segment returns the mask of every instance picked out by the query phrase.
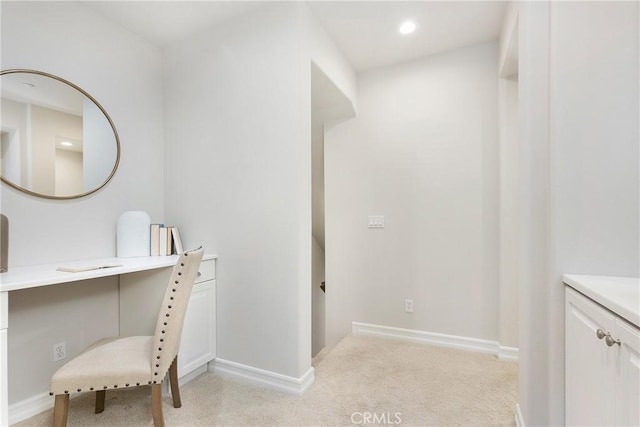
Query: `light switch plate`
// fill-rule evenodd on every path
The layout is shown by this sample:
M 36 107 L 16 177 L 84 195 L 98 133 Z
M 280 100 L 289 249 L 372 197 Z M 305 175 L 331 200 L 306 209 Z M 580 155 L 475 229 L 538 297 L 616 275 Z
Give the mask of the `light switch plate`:
M 375 215 L 373 216 L 369 216 L 368 219 L 368 228 L 384 228 L 384 216 L 379 215 Z

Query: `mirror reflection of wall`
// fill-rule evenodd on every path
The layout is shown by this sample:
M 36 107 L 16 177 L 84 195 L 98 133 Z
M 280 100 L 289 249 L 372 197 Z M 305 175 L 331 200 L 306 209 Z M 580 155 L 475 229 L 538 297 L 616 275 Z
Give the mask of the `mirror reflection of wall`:
M 84 192 L 83 187 L 83 162 L 82 141 L 76 140 L 66 137 L 56 137 L 55 160 L 55 195 L 60 196 L 78 194 Z
M 1 148 L 0 153 L 2 161 L 0 162 L 1 166 L 2 176 L 25 187 L 27 183 L 27 169 L 22 167 L 26 162 L 26 146 L 20 143 L 21 136 L 26 135 L 27 123 L 27 115 L 23 105 L 21 103 L 2 98 L 1 103 L 2 118 L 1 139 Z
M 23 187 L 31 189 L 36 192 L 58 196 L 65 196 L 82 193 L 83 189 L 82 157 L 83 117 L 41 106 L 4 99 L 2 99 L 3 126 L 2 151 L 3 176 Z
M 116 159 L 118 156 L 118 147 L 114 142 L 114 133 L 112 127 L 96 104 L 89 99 L 85 99 L 83 105 L 83 142 L 83 174 L 83 192 L 87 192 L 102 185 L 113 169 L 113 161 L 108 161 L 108 159 Z
M 82 140 L 82 117 L 75 115 L 58 111 L 48 108 L 32 105 L 31 126 L 31 142 L 32 176 L 31 187 L 34 191 L 45 194 L 53 194 L 57 196 L 61 196 L 78 193 L 66 193 L 61 189 L 56 187 L 58 175 L 68 176 L 64 171 L 57 171 L 56 140 L 62 135 L 73 140 Z M 63 167 L 63 164 L 58 164 L 58 167 Z M 78 187 L 82 188 L 82 182 Z

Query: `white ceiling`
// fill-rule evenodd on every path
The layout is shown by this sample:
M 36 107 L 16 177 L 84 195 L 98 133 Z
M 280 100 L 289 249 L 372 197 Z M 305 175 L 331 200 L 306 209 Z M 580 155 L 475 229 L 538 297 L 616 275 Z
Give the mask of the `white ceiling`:
M 497 39 L 506 6 L 506 1 L 311 1 L 307 2 L 314 14 L 357 71 L 361 71 L 414 59 L 436 53 Z M 163 46 L 172 41 L 186 37 L 200 30 L 268 4 L 268 1 L 84 1 L 83 4 L 108 17 L 159 46 Z M 414 20 L 419 26 L 414 34 L 402 36 L 397 32 L 398 24 L 407 19 Z
M 357 71 L 361 71 L 410 60 L 453 49 L 498 39 L 501 23 L 507 3 L 498 1 L 336 1 L 334 2 L 311 2 L 310 6 L 322 25 L 341 49 Z M 412 35 L 400 35 L 397 28 L 404 20 L 413 20 L 417 25 L 417 29 Z
M 144 38 L 161 47 L 175 40 L 182 39 L 203 29 L 217 24 L 266 4 L 264 1 L 212 1 L 202 0 L 198 1 L 162 0 L 155 1 L 80 1 L 86 6 L 120 24 L 131 31 L 140 35 Z

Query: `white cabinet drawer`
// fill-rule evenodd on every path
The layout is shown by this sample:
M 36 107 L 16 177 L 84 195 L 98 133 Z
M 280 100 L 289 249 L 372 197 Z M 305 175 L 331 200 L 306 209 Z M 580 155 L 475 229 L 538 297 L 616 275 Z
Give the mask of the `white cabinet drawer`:
M 210 260 L 205 260 L 201 261 L 197 277 L 196 276 L 195 283 L 205 282 L 203 281 L 211 280 L 215 278 L 215 258 Z

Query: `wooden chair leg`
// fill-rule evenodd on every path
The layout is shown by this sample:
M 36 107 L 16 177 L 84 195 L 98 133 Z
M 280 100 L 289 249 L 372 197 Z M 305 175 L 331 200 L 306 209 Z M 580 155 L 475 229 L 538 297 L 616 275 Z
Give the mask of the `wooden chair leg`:
M 105 404 L 106 390 L 99 390 L 101 391 L 96 391 L 95 410 L 96 414 L 104 412 Z
M 67 423 L 67 419 L 69 403 L 69 394 L 60 394 L 55 396 L 54 412 L 53 417 L 53 427 L 65 427 Z
M 155 427 L 164 427 L 164 423 L 162 403 L 162 383 L 157 384 L 151 384 L 152 400 L 152 412 L 154 424 Z
M 174 407 L 179 409 L 181 406 L 181 399 L 178 380 L 178 374 L 177 370 L 178 356 L 176 356 L 171 365 L 169 369 L 169 379 L 173 401 Z

